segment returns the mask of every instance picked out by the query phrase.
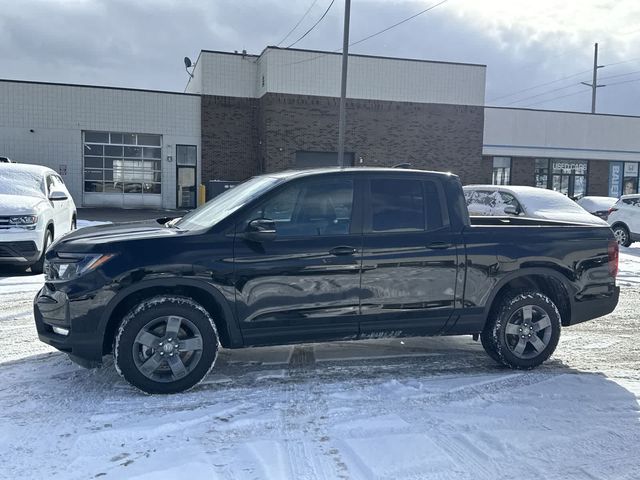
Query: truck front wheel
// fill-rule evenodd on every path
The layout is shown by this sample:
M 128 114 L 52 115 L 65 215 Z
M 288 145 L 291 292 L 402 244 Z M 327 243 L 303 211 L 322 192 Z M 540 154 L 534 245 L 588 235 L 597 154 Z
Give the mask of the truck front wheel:
M 205 377 L 212 367 L 217 356 L 219 342 L 214 322 L 208 312 L 199 304 L 187 297 L 168 295 L 161 295 L 143 301 L 131 310 L 122 321 L 115 338 L 114 358 L 117 371 L 131 384 L 146 393 L 156 393 L 165 394 L 181 392 L 193 387 Z
M 557 308 L 551 299 L 542 293 L 532 291 L 519 293 L 513 296 L 506 296 L 502 301 L 495 316 L 489 319 L 482 335 L 482 343 L 489 356 L 514 369 L 531 369 L 541 364 L 551 356 L 559 341 L 561 326 L 561 317 Z

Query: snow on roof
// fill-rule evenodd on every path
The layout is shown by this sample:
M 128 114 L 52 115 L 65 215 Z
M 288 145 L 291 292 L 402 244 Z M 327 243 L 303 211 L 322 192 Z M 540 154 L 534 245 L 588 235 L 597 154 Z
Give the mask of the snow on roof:
M 489 191 L 510 193 L 519 201 L 523 208 L 526 216 L 555 220 L 574 221 L 584 223 L 602 224 L 602 220 L 592 215 L 571 199 L 559 192 L 543 188 L 524 186 L 473 185 L 463 187 L 465 192 L 478 191 L 484 190 Z M 493 212 L 489 215 L 502 214 Z
M 588 212 L 595 212 L 600 211 L 607 210 L 613 206 L 619 199 L 615 197 L 595 196 L 587 196 L 580 199 L 577 203 Z
M 46 174 L 55 172 L 49 168 L 38 165 L 1 163 L 0 166 L 0 194 L 9 195 L 25 195 L 43 197 L 44 193 L 43 179 Z

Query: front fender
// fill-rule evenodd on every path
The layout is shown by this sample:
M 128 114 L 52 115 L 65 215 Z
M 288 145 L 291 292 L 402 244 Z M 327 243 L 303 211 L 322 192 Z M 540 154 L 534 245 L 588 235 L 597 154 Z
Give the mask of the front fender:
M 162 288 L 175 289 L 181 287 L 196 288 L 209 294 L 221 309 L 224 317 L 223 320 L 228 328 L 230 347 L 242 346 L 243 341 L 237 320 L 229 303 L 221 291 L 214 286 L 204 281 L 182 277 L 164 277 L 160 279 L 152 279 L 140 281 L 121 289 L 109 302 L 102 314 L 98 329 L 103 338 L 106 332 L 112 315 L 116 308 L 131 295 L 142 290 L 161 287 Z

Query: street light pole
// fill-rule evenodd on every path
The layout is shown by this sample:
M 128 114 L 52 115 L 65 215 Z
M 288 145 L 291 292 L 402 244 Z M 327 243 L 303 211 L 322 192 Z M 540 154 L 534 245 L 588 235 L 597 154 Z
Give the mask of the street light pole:
M 342 169 L 344 166 L 344 154 L 345 134 L 346 112 L 346 97 L 347 79 L 348 59 L 349 37 L 350 13 L 350 8 L 351 0 L 345 0 L 344 25 L 342 57 L 341 82 L 341 92 L 339 108 L 338 157 L 338 164 Z

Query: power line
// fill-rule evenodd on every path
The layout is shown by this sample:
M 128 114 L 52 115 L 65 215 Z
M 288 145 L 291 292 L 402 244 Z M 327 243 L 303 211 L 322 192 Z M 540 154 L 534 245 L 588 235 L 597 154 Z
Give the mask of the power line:
M 557 92 L 565 89 L 574 87 L 578 85 L 580 85 L 576 83 L 572 83 L 572 84 L 543 92 L 527 97 L 522 98 L 511 102 L 506 104 L 506 106 L 536 98 L 547 95 L 551 93 Z
M 487 100 L 489 102 L 493 102 L 500 99 L 507 98 L 522 93 L 550 85 L 582 75 L 582 74 L 592 72 L 592 69 L 565 76 L 555 80 L 536 85 L 504 95 Z M 612 63 L 604 65 L 605 67 L 609 67 L 634 62 L 640 60 L 640 57 L 630 59 Z M 616 78 L 619 76 L 624 76 L 632 73 L 624 74 L 612 76 L 601 77 L 601 79 L 612 78 Z M 526 98 L 514 101 L 506 105 L 508 105 L 529 99 L 530 97 L 526 97 Z M 558 90 L 552 90 L 545 93 L 551 93 Z
M 443 0 L 427 8 L 390 26 L 361 39 L 349 44 L 350 47 L 361 43 L 369 39 L 386 32 L 423 14 L 449 1 L 450 0 Z M 313 57 L 292 62 L 281 65 L 282 66 L 286 66 L 309 62 L 325 56 L 331 53 L 339 53 L 343 48 L 339 48 L 329 52 L 320 54 Z
M 297 23 L 294 26 L 285 36 L 281 41 L 275 45 L 280 46 L 297 28 L 306 17 L 317 2 L 319 0 L 314 0 Z
M 571 93 L 564 95 L 559 96 L 525 105 L 524 107 L 529 107 L 549 102 L 560 99 L 577 95 L 585 91 L 579 91 L 577 92 Z M 627 80 L 623 81 L 615 82 L 607 84 L 607 86 L 611 86 L 624 84 L 636 82 L 640 82 L 640 77 L 635 79 Z M 578 85 L 573 85 L 576 86 Z M 546 92 L 549 93 L 551 92 Z
M 431 6 L 417 13 L 398 22 L 375 33 L 370 35 L 350 44 L 349 47 L 356 45 L 368 40 L 394 28 L 415 18 L 431 10 L 436 8 L 441 5 L 448 2 L 448 0 L 443 0 L 438 3 Z
M 587 93 L 587 90 L 580 90 L 580 91 L 568 94 L 555 97 L 554 97 L 550 99 L 540 101 L 525 105 L 524 107 L 529 107 L 545 103 L 564 98 L 574 96 L 580 94 Z
M 591 72 L 591 69 L 579 72 L 578 72 L 555 80 L 536 85 L 517 91 L 498 97 L 493 98 L 487 101 L 491 102 L 505 98 L 536 89 L 542 87 L 550 85 L 569 79 L 576 77 L 585 73 Z
M 640 70 L 636 70 L 634 71 L 621 74 L 612 75 L 601 77 L 600 76 L 600 80 L 610 79 L 613 78 L 617 78 L 627 76 L 634 74 L 640 73 Z
M 640 81 L 640 78 L 635 78 L 637 79 L 633 79 L 624 81 L 616 82 L 608 84 L 608 86 L 612 86 L 617 85 L 630 83 Z
M 294 42 L 286 47 L 286 48 L 290 48 L 292 47 L 303 39 L 322 21 L 328 13 L 335 1 L 336 0 L 331 0 L 331 2 L 321 17 L 300 37 Z

